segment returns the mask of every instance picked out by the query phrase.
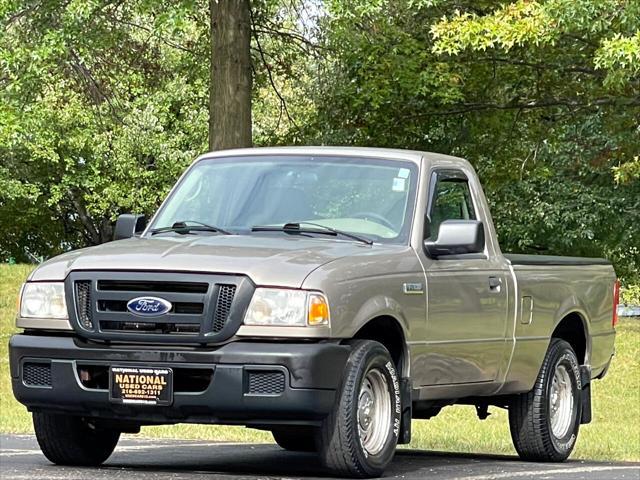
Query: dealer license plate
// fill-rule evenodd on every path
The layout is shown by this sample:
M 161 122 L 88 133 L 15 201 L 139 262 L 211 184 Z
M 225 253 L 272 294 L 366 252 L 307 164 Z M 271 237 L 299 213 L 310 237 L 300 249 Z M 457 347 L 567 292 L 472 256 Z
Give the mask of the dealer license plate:
M 126 367 L 112 366 L 110 370 L 110 398 L 112 402 L 127 404 L 158 405 L 171 405 L 173 398 L 173 371 L 169 368 L 143 367 Z

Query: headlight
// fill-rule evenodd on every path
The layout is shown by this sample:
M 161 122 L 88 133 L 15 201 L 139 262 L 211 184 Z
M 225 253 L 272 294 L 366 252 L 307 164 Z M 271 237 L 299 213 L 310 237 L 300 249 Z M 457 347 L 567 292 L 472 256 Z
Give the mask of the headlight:
M 244 325 L 275 326 L 317 326 L 329 324 L 329 307 L 325 296 L 319 293 L 300 290 L 277 289 L 267 288 L 257 288 L 254 294 L 244 319 Z
M 64 292 L 64 283 L 34 283 L 25 283 L 22 293 L 20 304 L 20 317 L 27 318 L 43 318 L 68 319 L 68 314 Z

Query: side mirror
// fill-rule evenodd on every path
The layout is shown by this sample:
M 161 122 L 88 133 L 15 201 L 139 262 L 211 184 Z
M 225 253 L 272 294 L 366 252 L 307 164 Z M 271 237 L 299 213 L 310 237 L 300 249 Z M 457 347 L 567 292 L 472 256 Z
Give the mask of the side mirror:
M 146 218 L 144 215 L 122 214 L 117 219 L 114 234 L 114 240 L 127 239 L 140 234 L 144 231 L 146 224 Z
M 453 255 L 483 252 L 485 244 L 484 231 L 482 222 L 477 220 L 446 220 L 440 224 L 437 240 L 424 240 L 424 246 L 427 253 L 431 258 L 437 258 L 446 255 Z

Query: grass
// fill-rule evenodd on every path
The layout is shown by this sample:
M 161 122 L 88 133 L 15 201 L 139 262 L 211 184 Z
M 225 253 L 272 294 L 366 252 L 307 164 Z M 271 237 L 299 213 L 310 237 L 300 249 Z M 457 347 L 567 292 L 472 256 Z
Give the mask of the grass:
M 640 461 L 640 351 L 640 320 L 624 319 L 619 323 L 616 344 L 616 356 L 609 373 L 603 380 L 594 382 L 592 387 L 594 419 L 591 424 L 582 426 L 573 458 L 604 460 Z M 492 415 L 483 422 L 477 421 L 474 407 L 456 406 L 443 409 L 442 413 L 431 420 L 415 420 L 413 426 L 413 440 L 408 448 L 443 451 L 506 454 L 515 454 L 510 438 L 506 412 L 497 408 L 491 408 Z M 15 331 L 14 324 L 16 299 L 20 286 L 32 267 L 19 265 L 14 266 L 0 265 L 0 390 L 0 433 L 32 433 L 31 419 L 25 408 L 15 401 L 11 392 L 8 363 L 8 339 Z M 272 442 L 270 434 L 240 427 L 185 425 L 142 428 L 142 435 L 150 437 L 201 439 L 240 442 Z
M 0 264 L 0 432 L 5 433 L 9 432 L 16 433 L 31 431 L 30 417 L 26 411 L 13 397 L 10 378 L 8 352 L 8 342 L 10 337 L 16 330 L 14 326 L 17 306 L 17 299 L 21 285 L 33 267 L 29 265 L 12 265 Z

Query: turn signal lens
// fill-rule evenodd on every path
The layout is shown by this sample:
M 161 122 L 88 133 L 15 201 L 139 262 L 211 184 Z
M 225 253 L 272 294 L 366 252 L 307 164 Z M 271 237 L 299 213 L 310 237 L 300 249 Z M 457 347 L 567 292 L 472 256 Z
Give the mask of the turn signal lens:
M 326 299 L 322 294 L 310 293 L 309 295 L 308 314 L 308 325 L 312 326 L 325 325 L 329 325 L 329 307 Z

